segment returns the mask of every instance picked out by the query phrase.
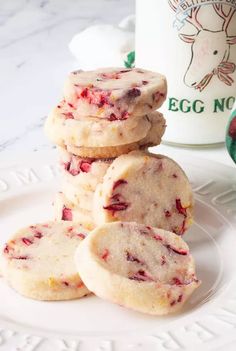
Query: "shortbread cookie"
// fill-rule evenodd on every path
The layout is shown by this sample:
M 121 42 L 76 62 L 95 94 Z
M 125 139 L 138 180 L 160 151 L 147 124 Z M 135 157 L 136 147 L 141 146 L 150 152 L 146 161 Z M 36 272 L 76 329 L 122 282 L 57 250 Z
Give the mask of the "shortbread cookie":
M 45 124 L 45 131 L 49 139 L 56 144 L 62 146 L 60 145 L 68 144 L 80 147 L 102 147 L 117 146 L 132 143 L 142 139 L 146 136 L 151 127 L 151 123 L 147 115 L 131 119 L 124 120 L 108 121 L 108 120 L 91 117 L 84 117 L 78 116 L 78 113 L 73 112 L 72 108 L 68 106 L 65 102 L 63 102 L 55 108 L 49 115 Z M 153 116 L 157 118 L 160 116 L 157 112 L 152 112 Z
M 160 145 L 161 139 L 165 131 L 166 126 L 165 124 L 165 120 L 162 114 L 159 113 L 159 117 L 157 119 L 153 114 L 149 115 L 149 119 L 151 123 L 151 127 L 146 137 L 141 140 L 137 142 L 125 145 L 116 146 L 112 147 L 100 147 L 94 148 L 76 147 L 69 145 L 64 146 L 69 152 L 81 157 L 98 158 L 114 158 L 119 156 L 123 154 L 126 154 L 130 152 L 135 150 L 144 149 L 150 146 Z
M 83 158 L 72 154 L 68 152 L 62 148 L 58 148 L 59 153 L 60 163 L 62 167 L 62 171 L 63 177 L 67 183 L 71 183 L 71 184 L 84 190 L 91 191 L 95 191 L 97 185 L 102 182 L 103 177 L 113 160 L 112 158 L 105 159 Z
M 95 116 L 101 118 L 105 118 L 112 121 L 117 120 L 124 120 L 132 116 L 141 116 L 159 108 L 165 100 L 167 91 L 167 86 L 165 77 L 158 73 L 136 68 L 132 69 L 116 68 L 103 68 L 88 72 L 78 71 L 72 72 L 67 79 L 64 89 L 64 95 L 65 99 L 73 109 L 78 111 L 82 116 Z
M 125 155 L 119 156 L 111 165 L 107 171 L 102 184 L 97 186 L 94 197 L 94 220 L 97 225 L 118 220 L 125 221 L 134 221 L 148 225 L 165 229 L 181 235 L 186 231 L 190 224 L 192 219 L 193 197 L 191 186 L 185 174 L 178 164 L 168 157 L 146 153 L 141 151 L 135 151 Z
M 65 197 L 67 199 L 77 207 L 92 212 L 93 208 L 93 203 L 94 191 L 92 191 L 86 190 L 79 186 L 76 186 L 69 182 L 65 181 L 62 182 L 61 190 Z
M 80 243 L 86 236 L 89 232 L 81 224 L 77 224 L 70 222 L 49 222 L 47 223 L 32 225 L 18 231 L 8 242 L 4 247 L 1 259 L 1 263 L 3 275 L 11 287 L 21 294 L 32 299 L 43 300 L 65 300 L 79 298 L 89 293 L 89 291 L 83 283 L 77 271 L 73 258 L 76 249 Z
M 162 315 L 175 312 L 181 309 L 183 305 L 200 283 L 195 274 L 195 267 L 193 257 L 190 255 L 188 246 L 181 238 L 173 233 L 159 229 L 131 222 L 117 222 L 106 224 L 97 228 L 83 241 L 76 251 L 75 260 L 79 274 L 88 288 L 98 296 L 120 305 L 145 313 L 156 315 Z
M 53 204 L 54 206 L 54 212 L 55 220 L 61 221 L 69 221 L 78 222 L 82 224 L 86 229 L 90 230 L 94 228 L 94 222 L 92 216 L 92 212 L 79 207 L 74 204 L 67 199 L 63 193 L 59 192 L 60 193 L 57 193 Z

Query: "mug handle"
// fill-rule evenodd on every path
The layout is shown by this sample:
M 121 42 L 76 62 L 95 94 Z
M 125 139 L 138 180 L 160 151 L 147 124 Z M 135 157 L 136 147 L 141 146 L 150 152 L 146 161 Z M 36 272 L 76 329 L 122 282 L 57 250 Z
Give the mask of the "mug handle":
M 226 137 L 225 142 L 226 140 L 226 146 L 229 153 L 229 154 L 235 163 L 236 163 L 236 104 L 235 104 L 230 116 L 226 131 Z

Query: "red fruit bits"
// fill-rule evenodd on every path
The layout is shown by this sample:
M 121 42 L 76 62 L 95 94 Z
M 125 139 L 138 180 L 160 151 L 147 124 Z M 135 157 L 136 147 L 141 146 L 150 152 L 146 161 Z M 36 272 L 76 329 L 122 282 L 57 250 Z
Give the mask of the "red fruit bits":
M 72 213 L 71 209 L 67 208 L 66 209 L 65 205 L 62 211 L 62 218 L 60 219 L 67 221 L 72 221 Z
M 109 256 L 109 254 L 110 254 L 108 249 L 105 249 L 101 256 L 101 257 L 104 261 L 108 261 L 107 260 Z
M 21 239 L 24 244 L 28 246 L 33 244 L 33 240 L 28 238 L 25 238 L 25 237 Z
M 134 98 L 135 98 L 141 95 L 141 93 L 140 89 L 136 88 L 133 88 L 129 90 L 127 94 L 129 96 L 127 97 Z
M 128 208 L 128 204 L 126 203 L 116 203 L 103 207 L 104 209 L 110 211 L 114 212 L 119 211 L 123 211 L 127 209 Z
M 89 161 L 81 161 L 80 166 L 81 171 L 87 173 L 90 171 L 91 167 L 92 161 L 91 162 Z
M 181 203 L 181 200 L 180 199 L 176 199 L 176 208 L 180 214 L 181 214 L 185 216 L 187 216 L 187 213 L 186 208 L 183 207 Z

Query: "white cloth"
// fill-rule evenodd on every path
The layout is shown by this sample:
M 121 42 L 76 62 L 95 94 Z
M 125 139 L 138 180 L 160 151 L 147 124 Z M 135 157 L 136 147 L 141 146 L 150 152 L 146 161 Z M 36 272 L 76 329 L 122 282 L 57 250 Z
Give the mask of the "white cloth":
M 122 20 L 118 26 L 104 24 L 91 26 L 74 36 L 69 44 L 69 48 L 71 52 L 76 58 L 80 68 L 85 70 L 94 69 L 99 67 L 112 66 L 124 66 L 124 62 L 127 58 L 128 53 L 134 50 L 135 22 L 135 15 L 130 15 Z

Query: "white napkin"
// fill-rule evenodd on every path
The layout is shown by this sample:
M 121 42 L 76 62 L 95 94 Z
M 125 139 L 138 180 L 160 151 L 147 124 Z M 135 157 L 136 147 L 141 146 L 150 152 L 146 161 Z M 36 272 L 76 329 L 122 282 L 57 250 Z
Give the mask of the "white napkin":
M 94 69 L 99 67 L 112 66 L 124 66 L 127 60 L 127 56 L 129 53 L 134 51 L 135 19 L 135 15 L 130 15 L 122 20 L 118 26 L 104 24 L 91 26 L 74 36 L 69 44 L 69 48 L 71 52 L 76 58 L 80 68 L 85 70 Z

